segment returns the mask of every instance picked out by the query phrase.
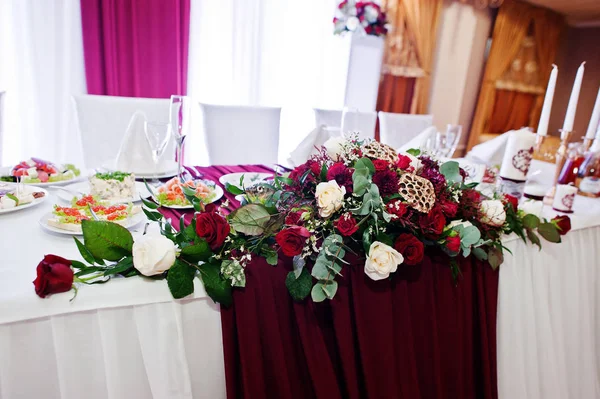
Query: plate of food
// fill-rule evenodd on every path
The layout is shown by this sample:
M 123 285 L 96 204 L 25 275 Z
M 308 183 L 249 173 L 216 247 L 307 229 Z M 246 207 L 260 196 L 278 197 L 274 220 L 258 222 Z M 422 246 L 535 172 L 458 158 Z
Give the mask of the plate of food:
M 97 173 L 93 175 L 89 176 L 88 180 L 70 184 L 57 191 L 57 196 L 62 200 L 70 203 L 74 196 L 90 195 L 99 200 L 104 201 L 110 204 L 118 204 L 141 201 L 141 198 L 149 198 L 151 194 L 146 187 L 144 183 L 136 181 L 134 173 L 129 173 L 117 171 L 115 172 Z
M 33 186 L 23 186 L 22 190 L 17 190 L 17 184 L 4 184 L 0 183 L 0 214 L 14 212 L 35 206 L 44 201 L 48 195 L 47 191 L 41 188 Z
M 229 184 L 235 186 L 239 188 L 245 187 L 252 186 L 258 183 L 266 180 L 273 177 L 273 173 L 242 172 L 232 173 L 224 175 L 219 178 L 219 182 L 223 185 Z
M 169 178 L 177 175 L 178 163 L 169 159 L 168 161 L 162 161 L 157 172 L 142 168 L 135 170 L 137 168 L 133 168 L 127 171 L 135 174 L 135 178 L 140 180 L 145 179 L 158 179 Z M 116 160 L 112 160 L 103 163 L 102 168 L 110 172 L 116 172 L 120 169 L 117 165 Z
M 93 220 L 110 221 L 121 225 L 126 228 L 131 229 L 146 219 L 139 205 L 127 204 L 121 204 L 111 205 L 98 199 L 88 195 L 80 198 L 74 198 L 70 206 L 65 206 L 55 205 L 53 211 L 43 215 L 39 222 L 42 227 L 47 230 L 58 233 L 72 235 L 82 235 L 81 224 L 82 220 Z
M 183 192 L 183 186 L 195 190 L 197 198 L 201 199 L 204 204 L 208 204 L 219 200 L 224 194 L 223 189 L 214 182 L 209 180 L 190 180 L 182 183 L 176 176 L 164 184 L 158 187 L 157 192 L 153 194 L 153 199 L 160 205 L 166 207 L 176 209 L 193 209 L 193 205 L 188 201 Z
M 20 178 L 24 184 L 32 184 L 40 186 L 58 185 L 67 184 L 83 177 L 80 170 L 74 165 L 70 164 L 59 164 L 50 162 L 37 158 L 31 158 L 12 167 L 4 168 L 0 169 L 0 180 L 15 182 Z

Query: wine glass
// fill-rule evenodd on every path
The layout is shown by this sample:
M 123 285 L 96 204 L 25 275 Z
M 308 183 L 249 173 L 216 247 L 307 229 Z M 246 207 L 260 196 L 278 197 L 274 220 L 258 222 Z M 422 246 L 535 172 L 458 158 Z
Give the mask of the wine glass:
M 189 132 L 191 108 L 192 102 L 191 98 L 187 96 L 176 95 L 172 95 L 170 99 L 170 120 L 171 128 L 177 144 L 177 157 L 178 165 L 177 174 L 181 181 L 183 181 L 182 165 L 183 151 L 183 144 Z
M 144 121 L 144 131 L 146 139 L 151 148 L 153 163 L 154 161 L 155 181 L 158 174 L 158 164 L 161 157 L 166 149 L 171 137 L 171 124 L 166 122 Z
M 448 123 L 446 132 L 438 132 L 427 140 L 426 148 L 427 152 L 438 158 L 451 158 L 457 148 L 462 132 L 462 126 L 449 124 Z

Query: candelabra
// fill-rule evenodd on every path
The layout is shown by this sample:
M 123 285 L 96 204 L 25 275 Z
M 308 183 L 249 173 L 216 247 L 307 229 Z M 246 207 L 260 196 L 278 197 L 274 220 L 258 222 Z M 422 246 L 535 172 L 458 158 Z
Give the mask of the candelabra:
M 556 168 L 552 187 L 544 197 L 543 203 L 548 205 L 552 205 L 556 191 L 556 187 L 561 172 L 563 168 L 567 158 L 567 150 L 569 141 L 574 131 L 560 129 L 561 135 L 561 142 L 556 154 L 555 158 L 555 162 Z

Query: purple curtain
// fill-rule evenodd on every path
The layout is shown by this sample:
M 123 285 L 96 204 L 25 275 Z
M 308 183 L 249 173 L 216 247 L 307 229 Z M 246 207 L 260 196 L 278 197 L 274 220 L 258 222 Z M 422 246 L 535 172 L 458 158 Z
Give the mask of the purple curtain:
M 137 97 L 166 98 L 173 94 L 186 94 L 189 34 L 190 0 L 81 0 L 81 9 L 84 51 L 87 86 L 89 94 Z

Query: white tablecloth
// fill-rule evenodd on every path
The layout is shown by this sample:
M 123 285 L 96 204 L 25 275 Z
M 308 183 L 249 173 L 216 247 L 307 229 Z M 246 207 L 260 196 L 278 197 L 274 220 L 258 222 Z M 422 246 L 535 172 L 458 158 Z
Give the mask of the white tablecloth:
M 0 216 L 0 398 L 225 398 L 224 371 L 219 310 L 206 295 L 200 283 L 192 298 L 176 301 L 172 299 L 165 282 L 135 278 L 115 280 L 108 284 L 81 287 L 75 300 L 69 303 L 72 293 L 58 294 L 42 300 L 35 295 L 32 282 L 35 277 L 35 269 L 44 254 L 51 253 L 74 259 L 80 259 L 71 237 L 45 233 L 38 224 L 39 217 L 50 210 L 56 198 L 52 195 L 45 203 L 33 209 Z M 506 254 L 500 273 L 498 316 L 498 389 L 500 398 L 600 398 L 600 305 L 598 261 L 600 254 L 600 201 L 577 197 L 575 203 L 576 213 L 572 215 L 574 229 L 559 245 L 543 242 L 542 252 L 509 236 L 506 243 L 514 255 Z M 546 217 L 555 216 L 553 211 L 546 209 Z

